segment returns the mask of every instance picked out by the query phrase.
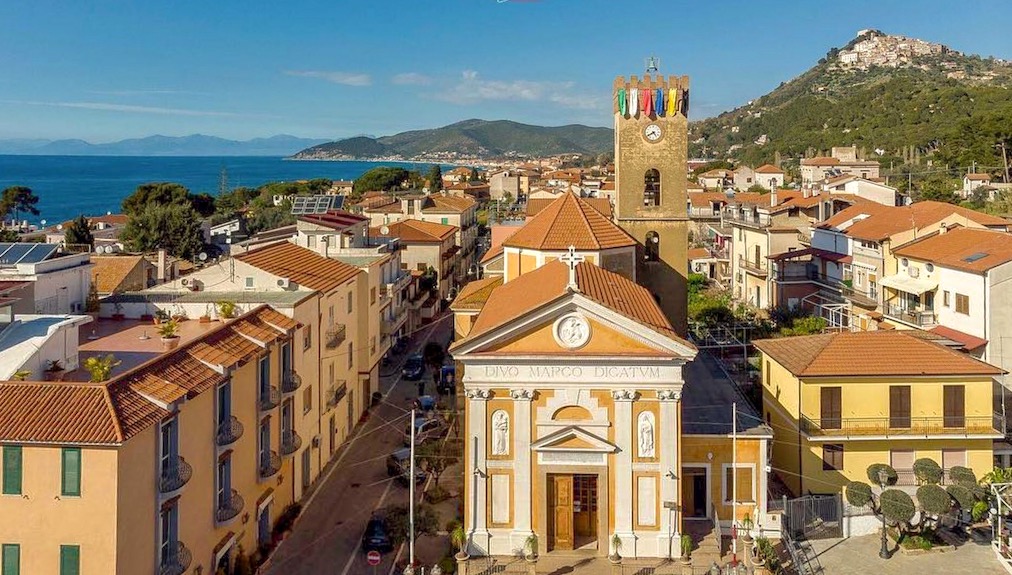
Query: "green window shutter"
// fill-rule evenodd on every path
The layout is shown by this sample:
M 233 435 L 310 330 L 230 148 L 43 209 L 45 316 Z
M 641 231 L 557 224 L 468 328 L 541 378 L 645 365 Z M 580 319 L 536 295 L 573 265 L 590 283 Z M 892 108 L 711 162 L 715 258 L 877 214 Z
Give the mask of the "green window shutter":
M 22 450 L 20 446 L 3 446 L 3 482 L 2 490 L 3 494 L 14 495 L 20 495 L 22 492 Z
M 445 218 L 441 218 L 441 223 L 445 225 L 448 225 L 448 218 L 444 217 Z
M 16 544 L 3 544 L 0 553 L 0 575 L 19 575 L 20 571 L 20 547 Z
M 80 575 L 80 547 L 76 545 L 61 545 L 60 550 L 60 575 Z
M 81 474 L 81 452 L 80 448 L 64 448 L 62 451 L 62 486 L 61 493 L 65 496 L 80 496 Z

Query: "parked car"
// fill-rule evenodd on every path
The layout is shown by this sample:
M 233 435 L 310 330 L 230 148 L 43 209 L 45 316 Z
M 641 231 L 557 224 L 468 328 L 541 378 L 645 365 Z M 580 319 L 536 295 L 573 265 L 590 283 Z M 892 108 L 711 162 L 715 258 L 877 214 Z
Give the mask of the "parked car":
M 407 349 L 409 341 L 407 337 L 401 337 L 396 340 L 390 350 L 392 356 L 403 354 Z
M 415 441 L 416 445 L 441 438 L 448 431 L 448 426 L 445 420 L 440 417 L 432 415 L 433 416 L 417 416 L 414 422 L 415 430 Z M 405 430 L 404 445 L 410 445 L 410 434 L 411 432 L 410 427 Z
M 417 414 L 418 416 L 427 415 L 435 410 L 437 406 L 437 400 L 430 395 L 424 395 L 417 398 L 413 401 L 413 407 L 421 413 Z
M 415 381 L 421 379 L 425 371 L 425 367 L 422 355 L 416 354 L 409 357 L 406 361 L 402 370 L 402 375 L 405 379 Z
M 393 545 L 389 533 L 389 529 L 384 519 L 374 516 L 368 521 L 362 540 L 362 549 L 366 552 L 375 550 L 382 553 L 393 551 Z
M 388 456 L 386 464 L 388 476 L 395 477 L 404 485 L 408 485 L 408 478 L 410 474 L 410 447 L 405 447 L 396 450 Z M 424 482 L 426 475 L 425 471 L 416 465 L 415 470 L 415 481 L 416 485 Z
M 455 391 L 455 367 L 452 365 L 443 365 L 441 369 L 441 374 L 437 386 L 437 392 L 441 395 L 452 395 Z

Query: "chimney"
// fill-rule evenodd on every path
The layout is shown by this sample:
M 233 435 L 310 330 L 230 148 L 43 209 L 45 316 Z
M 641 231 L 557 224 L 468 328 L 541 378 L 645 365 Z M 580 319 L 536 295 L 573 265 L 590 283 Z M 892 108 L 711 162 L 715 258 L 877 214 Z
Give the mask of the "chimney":
M 329 257 L 329 245 L 331 236 L 327 235 L 320 236 L 320 253 L 324 258 Z
M 157 253 L 157 268 L 156 270 L 158 283 L 160 284 L 165 283 L 167 274 L 167 253 L 165 249 L 159 249 Z
M 802 188 L 803 198 L 808 198 L 810 195 L 810 189 L 808 188 Z
M 778 203 L 778 196 L 776 188 L 772 188 L 770 192 L 770 205 L 771 207 L 775 207 Z

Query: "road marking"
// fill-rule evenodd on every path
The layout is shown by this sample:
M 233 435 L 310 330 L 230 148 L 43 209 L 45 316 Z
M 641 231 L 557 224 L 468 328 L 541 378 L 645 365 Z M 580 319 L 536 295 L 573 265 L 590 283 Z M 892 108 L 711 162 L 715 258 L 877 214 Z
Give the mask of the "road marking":
M 389 482 L 376 505 L 373 509 L 373 513 L 381 507 L 391 488 L 394 482 Z M 353 552 L 350 556 L 344 568 L 341 573 L 341 575 L 347 575 L 354 561 L 359 553 Z M 365 535 L 367 529 L 363 529 L 362 535 L 358 538 L 359 543 Z

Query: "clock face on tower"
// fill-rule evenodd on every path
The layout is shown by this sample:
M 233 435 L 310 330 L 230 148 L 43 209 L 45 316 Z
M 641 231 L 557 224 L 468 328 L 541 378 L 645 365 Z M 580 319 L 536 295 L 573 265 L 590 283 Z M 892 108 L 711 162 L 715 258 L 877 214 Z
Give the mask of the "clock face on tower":
M 645 127 L 643 132 L 644 136 L 648 141 L 653 142 L 659 141 L 662 135 L 662 131 L 659 125 L 655 124 L 650 124 Z

